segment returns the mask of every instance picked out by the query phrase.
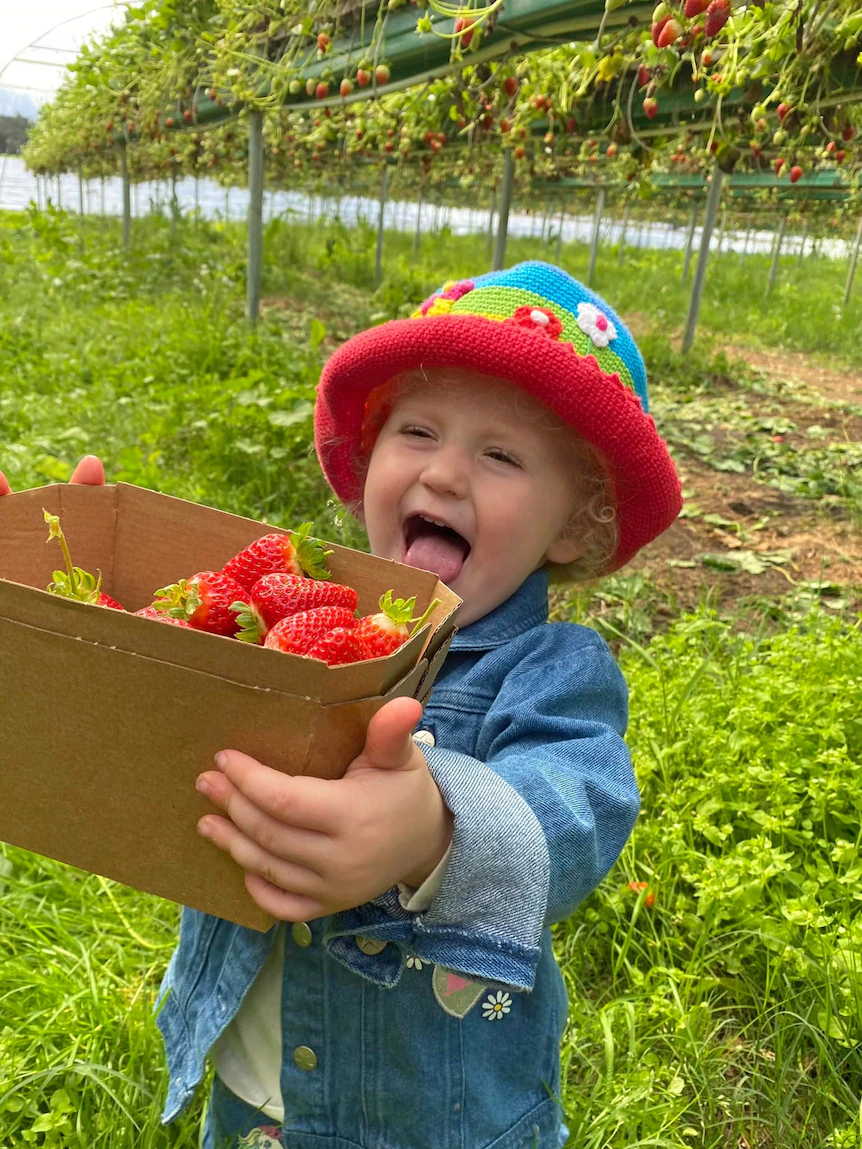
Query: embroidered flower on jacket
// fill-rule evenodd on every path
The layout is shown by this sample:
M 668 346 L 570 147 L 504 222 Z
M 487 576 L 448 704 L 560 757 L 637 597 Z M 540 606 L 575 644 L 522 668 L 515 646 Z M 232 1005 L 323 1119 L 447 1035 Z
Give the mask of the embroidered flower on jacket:
M 482 1004 L 483 1016 L 486 1020 L 502 1019 L 503 1015 L 509 1013 L 511 1008 L 511 999 L 509 994 L 504 991 L 497 991 L 497 994 L 490 994 Z
M 424 969 L 423 968 L 426 963 L 414 955 L 409 955 L 406 960 L 406 964 L 408 968 L 414 968 L 418 970 Z
M 613 323 L 596 307 L 592 303 L 582 302 L 578 304 L 577 323 L 581 330 L 586 333 L 594 344 L 600 348 L 605 348 L 613 340 L 617 338 L 617 331 Z

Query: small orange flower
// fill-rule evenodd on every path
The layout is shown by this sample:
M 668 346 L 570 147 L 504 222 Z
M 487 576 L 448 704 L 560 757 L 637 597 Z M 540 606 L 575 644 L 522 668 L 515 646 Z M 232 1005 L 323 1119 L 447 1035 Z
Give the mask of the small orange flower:
M 637 882 L 633 881 L 628 883 L 628 887 L 637 894 L 644 890 L 648 889 L 648 882 Z M 655 903 L 655 893 L 651 891 L 646 894 L 644 901 L 644 905 L 648 908 L 652 908 Z

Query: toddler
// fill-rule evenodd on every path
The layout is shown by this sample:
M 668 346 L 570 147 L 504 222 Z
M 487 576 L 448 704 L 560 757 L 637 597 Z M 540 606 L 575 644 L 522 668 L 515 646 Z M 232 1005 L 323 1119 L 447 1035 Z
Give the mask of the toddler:
M 552 952 L 550 925 L 571 915 L 614 864 L 638 816 L 639 797 L 626 744 L 627 686 L 604 641 L 591 628 L 547 621 L 549 578 L 577 580 L 616 570 L 674 521 L 682 502 L 676 471 L 648 413 L 645 367 L 630 334 L 605 302 L 557 268 L 539 262 L 447 285 L 407 318 L 360 333 L 332 355 L 321 376 L 315 413 L 315 446 L 334 494 L 365 524 L 373 554 L 434 572 L 463 600 L 452 645 L 424 709 L 413 699 L 394 699 L 374 715 L 363 752 L 340 781 L 288 777 L 230 749 L 199 779 L 225 817 L 210 815 L 198 827 L 245 868 L 248 892 L 279 921 L 266 935 L 187 908 L 156 1006 L 171 1075 L 162 1123 L 170 1122 L 189 1104 L 210 1056 L 215 1071 L 202 1144 L 299 1149 L 556 1149 L 568 1138 L 560 1102 L 560 1043 L 567 1016 L 567 994 Z

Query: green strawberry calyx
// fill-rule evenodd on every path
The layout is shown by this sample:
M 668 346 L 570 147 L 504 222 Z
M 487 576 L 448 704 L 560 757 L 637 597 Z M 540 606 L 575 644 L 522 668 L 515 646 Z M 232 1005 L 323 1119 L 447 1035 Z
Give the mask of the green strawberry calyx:
M 313 522 L 306 522 L 290 534 L 290 540 L 294 549 L 296 560 L 307 577 L 317 579 L 326 579 L 331 577 L 331 573 L 325 566 L 325 556 L 332 554 L 333 550 L 323 550 L 324 544 L 319 540 L 308 535 L 313 525 Z
M 202 603 L 201 597 L 196 584 L 185 579 L 181 579 L 176 583 L 157 590 L 155 598 L 152 604 L 153 608 L 175 618 L 188 622 Z
M 262 643 L 268 631 L 263 619 L 251 603 L 238 600 L 230 604 L 229 609 L 237 614 L 237 624 L 240 629 L 235 635 L 237 639 L 249 643 L 258 644 Z
M 388 590 L 379 600 L 379 605 L 383 614 L 395 624 L 406 627 L 414 621 L 413 616 L 417 597 L 413 596 L 409 599 L 397 599 L 393 601 L 392 591 Z M 434 599 L 421 617 L 415 621 L 410 635 L 415 634 L 427 620 L 431 613 L 440 603 L 440 599 Z
M 52 515 L 43 507 L 44 520 L 49 526 L 48 542 L 54 539 L 59 539 L 67 569 L 65 572 L 58 570 L 53 572 L 53 583 L 48 586 L 48 591 L 57 595 L 92 604 L 98 604 L 101 591 L 102 573 L 98 571 L 98 578 L 78 567 L 73 566 L 69 549 L 58 516 Z

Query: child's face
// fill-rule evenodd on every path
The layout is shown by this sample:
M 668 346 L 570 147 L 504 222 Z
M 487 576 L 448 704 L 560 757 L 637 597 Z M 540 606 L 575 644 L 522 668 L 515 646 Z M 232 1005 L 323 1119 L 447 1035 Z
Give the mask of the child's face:
M 461 627 L 484 616 L 511 596 L 528 575 L 547 562 L 568 563 L 581 555 L 579 542 L 565 537 L 564 530 L 578 494 L 578 481 L 568 457 L 571 453 L 568 438 L 525 419 L 523 394 L 515 385 L 468 374 L 469 389 L 436 396 L 432 371 L 427 392 L 399 400 L 378 434 L 369 464 L 364 490 L 364 518 L 372 554 L 433 571 L 463 600 L 458 622 Z M 419 513 L 447 524 L 466 540 L 470 547 L 420 524 Z

